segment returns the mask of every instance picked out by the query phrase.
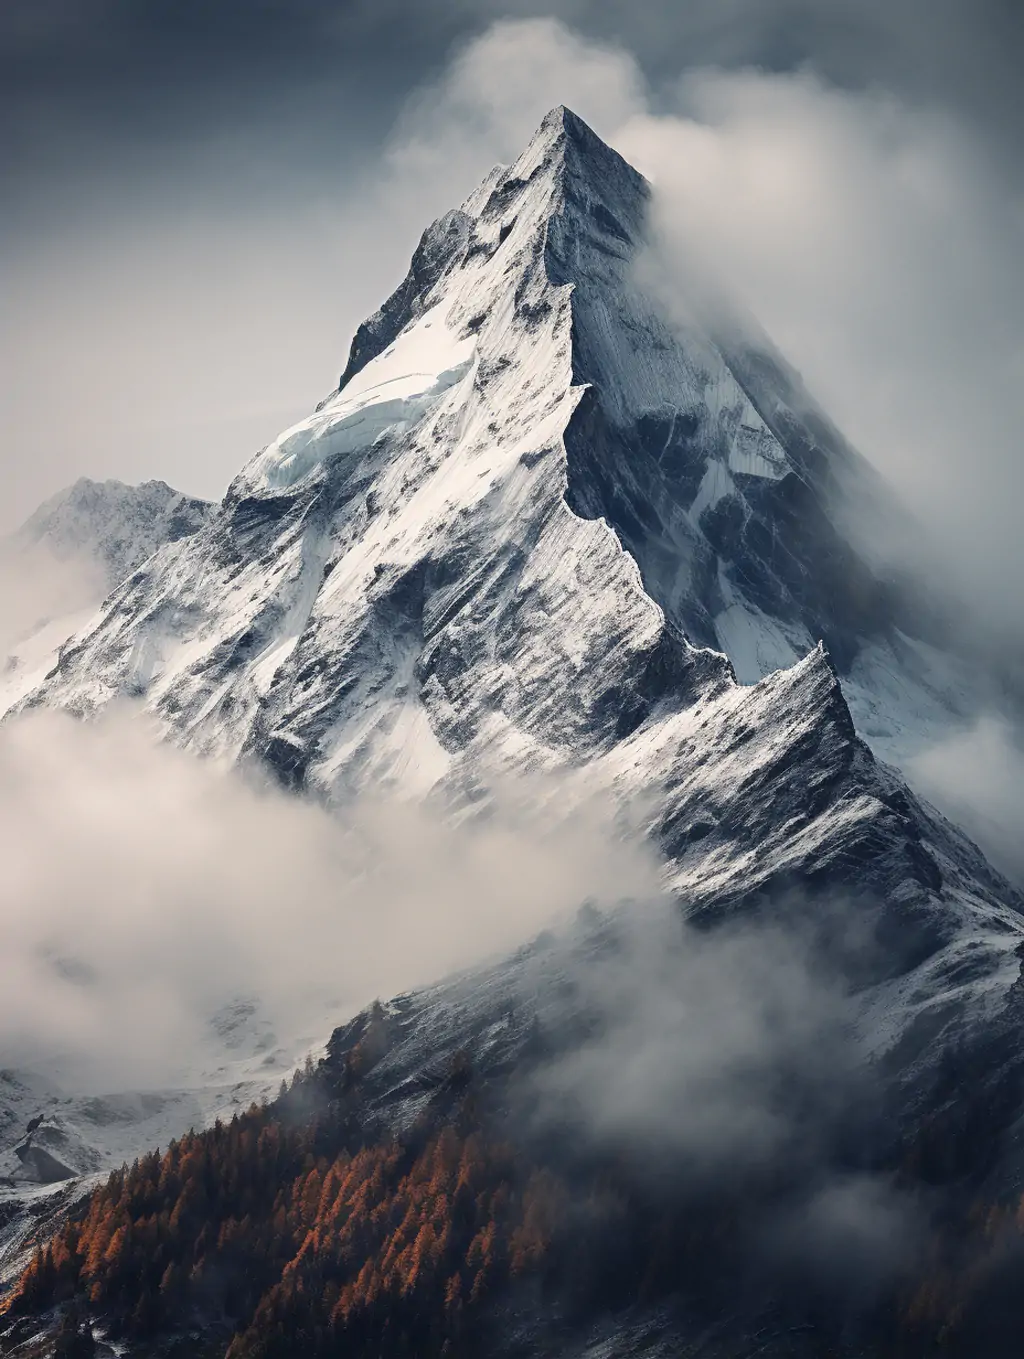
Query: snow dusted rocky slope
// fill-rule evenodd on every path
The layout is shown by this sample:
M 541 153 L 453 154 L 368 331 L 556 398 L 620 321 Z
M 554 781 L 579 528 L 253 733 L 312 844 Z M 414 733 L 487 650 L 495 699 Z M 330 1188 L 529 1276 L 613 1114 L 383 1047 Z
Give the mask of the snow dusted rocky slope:
M 10 543 L 15 550 L 44 546 L 60 561 L 86 557 L 102 566 L 108 589 L 120 583 L 161 546 L 191 536 L 208 517 L 213 507 L 207 502 L 177 492 L 163 482 L 154 480 L 133 487 L 111 479 L 101 483 L 83 477 L 42 504 L 16 533 Z
M 861 1021 L 875 1053 L 901 1050 L 901 1072 L 921 1074 L 951 1041 L 988 1043 L 1009 1021 L 1024 941 L 1024 902 L 956 829 L 922 804 L 858 737 L 840 676 L 881 748 L 898 743 L 909 712 L 920 731 L 949 711 L 957 681 L 936 686 L 925 646 L 910 640 L 901 602 L 861 561 L 836 526 L 832 503 L 857 461 L 824 423 L 799 412 L 789 377 L 775 357 L 693 326 L 667 326 L 633 277 L 649 193 L 645 181 L 566 109 L 553 111 L 523 155 L 425 233 L 405 283 L 358 332 L 338 391 L 251 461 L 193 534 L 158 546 L 61 649 L 57 665 L 21 702 L 92 714 L 123 694 L 142 699 L 173 740 L 226 761 L 260 760 L 286 785 L 340 803 L 353 792 L 387 790 L 464 806 L 501 773 L 553 773 L 563 806 L 601 789 L 640 809 L 665 856 L 668 886 L 702 919 L 783 894 L 871 898 L 889 961 L 864 994 Z M 480 1032 L 497 1022 L 500 987 L 469 984 Z M 439 1050 L 461 1046 L 464 1026 L 448 1005 Z M 410 1038 L 411 1063 L 426 1061 L 427 1021 Z
M 114 480 L 99 483 L 83 478 L 42 504 L 17 532 L 0 541 L 0 574 L 6 596 L 0 615 L 0 714 L 6 711 L 42 682 L 56 661 L 59 649 L 69 636 L 92 619 L 105 595 L 165 543 L 175 542 L 194 533 L 212 512 L 209 503 L 181 494 L 158 480 L 131 487 Z

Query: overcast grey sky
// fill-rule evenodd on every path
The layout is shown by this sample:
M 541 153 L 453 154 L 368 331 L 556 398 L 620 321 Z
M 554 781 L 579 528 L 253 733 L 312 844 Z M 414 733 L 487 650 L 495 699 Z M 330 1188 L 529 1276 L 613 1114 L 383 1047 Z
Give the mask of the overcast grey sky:
M 159 476 L 189 491 L 217 497 L 243 460 L 334 385 L 353 327 L 399 279 L 425 220 L 480 176 L 511 135 L 541 115 L 544 102 L 577 102 L 608 136 L 624 118 L 679 113 L 679 78 L 706 70 L 767 76 L 813 80 L 819 94 L 802 107 L 814 119 L 824 98 L 893 99 L 916 117 L 947 120 L 985 184 L 1010 185 L 1005 198 L 987 205 L 975 249 L 988 254 L 994 219 L 1016 202 L 1024 121 L 1018 63 L 1024 51 L 1024 7 L 1004 0 L 548 0 L 146 0 L 7 0 L 0 10 L 1 166 L 7 187 L 2 217 L 4 361 L 2 528 L 24 517 L 40 499 L 81 474 L 130 480 Z M 526 45 L 504 80 L 526 88 L 521 117 L 490 119 L 463 100 L 460 117 L 482 117 L 480 136 L 460 136 L 458 165 L 411 173 L 402 150 L 417 133 L 401 115 L 418 92 L 451 84 L 452 63 L 497 20 L 547 15 L 562 19 L 586 51 L 613 50 L 622 96 L 613 111 L 567 67 Z M 744 247 L 744 278 L 762 279 L 776 259 L 752 260 Z M 791 327 L 797 346 L 815 321 L 800 302 Z M 779 329 L 779 298 L 768 295 L 769 322 Z M 453 123 L 437 123 L 442 154 Z M 840 384 L 825 373 L 826 401 Z M 863 379 L 851 370 L 848 396 Z M 898 193 L 887 211 L 902 212 Z

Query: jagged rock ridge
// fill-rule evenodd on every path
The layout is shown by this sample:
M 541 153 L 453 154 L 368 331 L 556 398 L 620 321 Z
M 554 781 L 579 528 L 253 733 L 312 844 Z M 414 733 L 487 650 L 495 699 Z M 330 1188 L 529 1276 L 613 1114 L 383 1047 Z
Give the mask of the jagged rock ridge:
M 174 738 L 200 752 L 264 763 L 286 784 L 335 802 L 366 789 L 460 801 L 503 772 L 554 772 L 567 805 L 597 789 L 652 810 L 647 825 L 666 855 L 668 883 L 690 910 L 706 918 L 784 892 L 852 894 L 879 906 L 891 964 L 865 999 L 864 1021 L 881 1052 L 910 1035 L 918 1069 L 936 1061 L 945 1044 L 996 1025 L 1017 977 L 1024 930 L 1020 898 L 958 831 L 926 808 L 859 738 L 840 682 L 867 648 L 898 643 L 899 606 L 838 533 L 829 504 L 838 478 L 856 470 L 850 450 L 793 408 L 778 360 L 692 327 L 670 328 L 637 285 L 630 265 L 641 243 L 648 192 L 644 180 L 566 109 L 551 113 L 523 155 L 426 232 L 403 286 L 358 332 L 339 392 L 250 461 L 193 535 L 162 545 L 122 582 L 25 701 L 91 714 L 125 693 L 142 699 Z

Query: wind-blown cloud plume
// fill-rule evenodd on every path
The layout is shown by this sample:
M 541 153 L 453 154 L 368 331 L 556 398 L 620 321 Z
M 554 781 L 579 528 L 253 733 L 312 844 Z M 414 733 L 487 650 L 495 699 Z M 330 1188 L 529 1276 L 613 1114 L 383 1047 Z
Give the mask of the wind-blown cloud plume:
M 107 586 L 102 568 L 87 554 L 65 559 L 58 558 L 44 543 L 11 549 L 0 543 L 0 668 L 4 665 L 10 653 L 23 638 L 36 632 L 48 623 L 78 615 L 101 602 Z
M 944 812 L 966 828 L 996 866 L 1019 883 L 1024 883 L 1024 848 L 1020 829 L 1024 819 L 1024 744 L 1020 730 L 998 715 L 986 713 L 970 726 L 922 752 L 912 763 L 909 772 L 916 786 Z
M 884 94 L 839 91 L 810 76 L 707 72 L 687 77 L 678 89 L 683 112 L 674 117 L 642 117 L 621 131 L 618 144 L 655 179 L 655 247 L 661 285 L 684 301 L 687 281 L 708 273 L 731 301 L 753 313 L 803 376 L 812 395 L 885 478 L 922 526 L 922 538 L 881 539 L 882 525 L 855 521 L 851 527 L 876 553 L 928 576 L 933 590 L 970 603 L 991 625 L 1024 640 L 1024 613 L 1016 583 L 1024 573 L 1015 507 L 1024 488 L 1019 432 L 1024 423 L 1024 283 L 1012 263 L 1024 248 L 1024 205 L 967 129 L 936 109 L 909 107 Z

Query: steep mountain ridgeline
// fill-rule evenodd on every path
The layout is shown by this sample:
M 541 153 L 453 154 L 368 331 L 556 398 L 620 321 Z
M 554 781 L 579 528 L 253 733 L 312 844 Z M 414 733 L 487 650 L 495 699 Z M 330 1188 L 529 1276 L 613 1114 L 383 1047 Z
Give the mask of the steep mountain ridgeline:
M 177 740 L 199 751 L 262 761 L 287 785 L 336 802 L 367 790 L 474 803 L 496 774 L 549 772 L 560 780 L 565 808 L 598 791 L 646 809 L 673 887 L 697 913 L 781 888 L 874 898 L 918 983 L 893 987 L 891 1032 L 938 1004 L 936 1034 L 992 1010 L 1017 975 L 1021 900 L 957 831 L 920 805 L 858 738 L 833 658 L 809 639 L 824 637 L 844 661 L 883 638 L 890 619 L 884 591 L 841 538 L 828 512 L 836 460 L 854 456 L 790 411 L 794 381 L 769 353 L 759 364 L 749 349 L 738 380 L 720 343 L 696 328 L 670 329 L 638 286 L 631 267 L 641 244 L 649 190 L 641 177 L 567 110 L 554 110 L 513 167 L 493 172 L 463 207 L 428 229 L 402 287 L 358 332 L 340 392 L 252 459 L 196 534 L 163 547 L 115 591 L 90 627 L 67 642 L 56 669 L 25 701 L 93 712 L 125 692 L 140 697 Z M 757 621 L 758 666 L 771 639 L 805 637 L 807 657 L 749 687 L 736 683 L 721 630 L 739 618 Z
M 857 723 L 870 710 L 876 744 L 898 736 L 906 712 L 949 712 L 901 657 L 926 654 L 896 629 L 899 603 L 843 538 L 835 503 L 838 483 L 858 475 L 855 456 L 804 408 L 780 360 L 694 321 L 668 324 L 636 281 L 649 192 L 642 178 L 566 109 L 550 113 L 525 153 L 425 233 L 407 280 L 357 334 L 339 392 L 254 457 L 193 535 L 162 546 L 123 581 L 23 702 L 93 713 L 127 692 L 141 700 L 175 740 L 201 753 L 260 763 L 288 787 L 341 807 L 352 795 L 392 793 L 482 813 L 498 776 L 546 774 L 559 789 L 552 817 L 605 794 L 640 819 L 663 856 L 666 888 L 699 936 L 722 924 L 797 916 L 816 936 L 837 910 L 874 942 L 844 981 L 843 1031 L 855 1035 L 859 1063 L 877 1076 L 878 1126 L 851 1152 L 850 1119 L 825 1118 L 837 1174 L 897 1177 L 927 1161 L 955 1212 L 1019 1197 L 1017 1147 L 1023 1096 L 1015 1050 L 1024 902 L 959 831 L 928 807 L 866 746 Z M 77 1289 L 130 1330 L 164 1325 L 167 1295 L 202 1309 L 203 1261 L 250 1260 L 233 1313 L 234 1355 L 286 1354 L 287 1324 L 382 1353 L 387 1307 L 415 1293 L 420 1269 L 397 1269 L 373 1211 L 402 1218 L 396 1253 L 422 1248 L 426 1332 L 402 1324 L 396 1350 L 470 1347 L 447 1308 L 472 1301 L 487 1222 L 426 1215 L 409 1187 L 437 1171 L 433 1095 L 442 1090 L 459 1138 L 504 1127 L 516 1078 L 543 1057 L 569 1060 L 595 1030 L 557 951 L 537 947 L 393 1006 L 359 1120 L 323 1149 L 299 1138 L 276 1198 L 259 1166 L 248 1199 L 242 1185 L 269 1115 L 189 1142 L 209 1202 L 231 1199 L 213 1237 L 171 1230 L 176 1205 L 159 1185 L 180 1171 L 181 1147 L 108 1187 L 85 1240 L 74 1223 L 22 1291 L 29 1312 Z M 529 1214 L 519 1190 L 536 1170 L 628 1197 L 614 1159 L 577 1165 L 572 1136 L 494 1171 L 506 1265 Z M 337 1188 L 358 1145 L 369 1151 L 358 1250 L 307 1212 L 312 1170 Z M 645 1243 L 635 1260 L 694 1259 L 741 1211 L 734 1202 L 700 1219 L 694 1253 L 679 1252 L 688 1199 L 665 1226 L 646 1202 L 629 1220 Z M 487 1079 L 495 1124 L 479 1127 L 462 1111 L 460 1052 Z M 331 1119 L 348 1109 L 350 1044 L 336 1035 L 323 1076 Z M 437 1192 L 448 1194 L 466 1146 L 447 1143 Z M 969 1118 L 951 1109 L 950 1071 L 972 1089 Z M 631 1275 L 625 1301 L 686 1289 L 676 1274 L 648 1295 Z M 132 1234 L 156 1247 L 142 1287 Z M 797 1174 L 774 1158 L 757 1193 Z M 583 972 L 614 947 L 602 936 Z M 687 976 L 685 942 L 667 956 Z M 794 1103 L 818 1105 L 805 1081 Z M 585 1281 L 600 1294 L 603 1263 Z M 771 1031 L 773 1007 L 751 1029 Z

